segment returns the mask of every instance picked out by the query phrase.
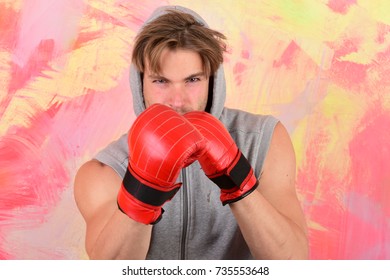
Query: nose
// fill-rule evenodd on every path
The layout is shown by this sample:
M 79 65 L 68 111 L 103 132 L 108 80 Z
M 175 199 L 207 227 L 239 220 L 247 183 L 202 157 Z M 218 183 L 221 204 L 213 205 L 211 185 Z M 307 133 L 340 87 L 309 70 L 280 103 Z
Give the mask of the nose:
M 185 90 L 183 86 L 179 84 L 174 84 L 176 85 L 173 85 L 169 94 L 169 106 L 175 110 L 179 112 L 183 108 L 184 104 L 185 96 Z

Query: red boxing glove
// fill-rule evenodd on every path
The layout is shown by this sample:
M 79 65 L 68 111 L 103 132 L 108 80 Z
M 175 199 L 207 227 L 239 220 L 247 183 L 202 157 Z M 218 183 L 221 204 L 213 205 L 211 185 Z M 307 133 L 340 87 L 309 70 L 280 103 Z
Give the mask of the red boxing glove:
M 258 185 L 258 181 L 254 174 L 253 170 L 248 161 L 238 148 L 231 136 L 222 123 L 216 118 L 209 113 L 196 111 L 198 112 L 189 112 L 184 115 L 199 131 L 205 138 L 206 142 L 205 153 L 198 159 L 206 175 L 216 184 L 221 188 L 221 192 L 220 199 L 224 205 L 235 202 L 243 198 L 255 190 Z
M 135 121 L 130 130 L 128 135 L 129 155 L 129 162 L 127 171 L 118 194 L 118 205 L 120 210 L 136 221 L 146 224 L 150 224 L 157 223 L 161 218 L 163 212 L 162 205 L 167 201 L 171 200 L 182 184 L 180 183 L 175 184 L 181 169 L 189 165 L 198 159 L 204 149 L 204 137 L 182 116 L 169 107 L 159 104 L 154 104 L 142 113 Z

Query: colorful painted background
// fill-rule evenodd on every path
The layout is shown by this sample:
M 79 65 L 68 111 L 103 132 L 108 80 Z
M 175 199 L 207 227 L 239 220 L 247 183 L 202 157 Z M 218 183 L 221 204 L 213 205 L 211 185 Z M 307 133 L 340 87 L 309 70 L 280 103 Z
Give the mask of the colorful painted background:
M 297 154 L 297 189 L 309 224 L 311 255 L 312 259 L 390 259 L 390 15 L 390 2 L 386 0 L 319 0 L 209 1 L 53 0 L 0 0 L 0 259 L 86 259 L 83 234 L 85 226 L 73 199 L 73 179 L 78 167 L 110 142 L 126 132 L 134 118 L 128 75 L 133 39 L 141 24 L 157 6 L 169 4 L 180 4 L 193 9 L 203 16 L 212 27 L 226 34 L 229 40 L 229 52 L 226 56 L 226 74 L 228 86 L 227 106 L 264 114 L 273 114 L 283 122 L 290 132 Z

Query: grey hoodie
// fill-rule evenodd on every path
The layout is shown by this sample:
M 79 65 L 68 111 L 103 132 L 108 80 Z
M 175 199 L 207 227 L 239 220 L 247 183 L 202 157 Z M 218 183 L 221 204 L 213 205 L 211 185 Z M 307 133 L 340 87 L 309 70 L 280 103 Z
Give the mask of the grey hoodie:
M 181 188 L 171 201 L 165 203 L 163 207 L 165 211 L 160 222 L 153 226 L 150 248 L 147 255 L 147 259 L 253 259 L 229 206 L 222 206 L 220 199 L 220 189 L 205 176 L 197 161 L 182 171 L 177 181 L 184 183 Z M 260 177 L 265 157 L 267 153 L 275 125 L 279 121 L 271 116 L 256 115 L 245 112 L 224 107 L 226 92 L 224 74 L 222 64 L 215 74 L 213 87 L 211 113 L 223 123 L 235 141 L 242 152 L 248 159 L 258 178 Z M 101 162 L 111 167 L 123 178 L 127 169 L 128 159 L 127 134 L 118 139 L 97 154 L 95 158 Z M 133 99 L 134 112 L 138 116 L 145 108 L 143 99 L 141 75 L 132 64 L 130 70 L 130 82 Z M 157 9 L 152 15 L 147 22 L 151 21 L 164 13 L 169 9 L 177 9 L 191 14 L 200 22 L 207 26 L 206 22 L 196 13 L 186 8 L 178 6 L 166 6 Z

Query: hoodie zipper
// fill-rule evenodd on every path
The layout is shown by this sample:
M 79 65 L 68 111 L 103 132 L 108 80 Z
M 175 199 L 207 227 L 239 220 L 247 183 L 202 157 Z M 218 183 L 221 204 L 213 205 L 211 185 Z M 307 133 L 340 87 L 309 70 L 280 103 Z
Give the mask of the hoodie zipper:
M 186 170 L 185 167 L 182 171 L 182 181 L 183 201 L 183 215 L 182 234 L 180 252 L 180 257 L 183 261 L 185 259 L 186 251 L 186 240 L 187 236 L 188 220 L 188 196 L 187 181 L 187 177 Z

